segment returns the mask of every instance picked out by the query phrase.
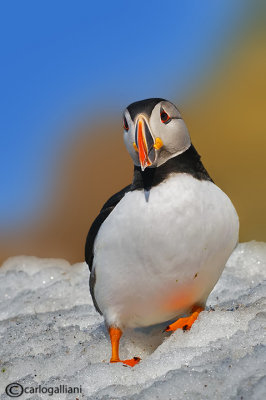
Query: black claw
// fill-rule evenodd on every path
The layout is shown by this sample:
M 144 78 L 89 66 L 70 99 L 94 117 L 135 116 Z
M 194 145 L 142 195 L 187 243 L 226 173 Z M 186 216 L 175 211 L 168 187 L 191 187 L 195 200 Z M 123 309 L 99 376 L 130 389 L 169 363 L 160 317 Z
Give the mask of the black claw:
M 185 331 L 188 329 L 188 325 L 184 325 L 182 328 L 184 332 Z

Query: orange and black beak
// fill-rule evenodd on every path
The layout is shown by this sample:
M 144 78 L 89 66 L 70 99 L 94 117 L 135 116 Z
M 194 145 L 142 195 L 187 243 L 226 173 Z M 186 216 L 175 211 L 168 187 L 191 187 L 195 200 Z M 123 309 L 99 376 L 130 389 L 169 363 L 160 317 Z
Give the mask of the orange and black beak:
M 142 171 L 144 171 L 146 167 L 147 167 L 151 166 L 155 159 L 155 157 L 154 140 L 149 128 L 144 118 L 140 117 L 139 118 L 136 123 L 135 138 L 135 142 L 137 146 L 139 156 L 139 160 L 141 167 Z

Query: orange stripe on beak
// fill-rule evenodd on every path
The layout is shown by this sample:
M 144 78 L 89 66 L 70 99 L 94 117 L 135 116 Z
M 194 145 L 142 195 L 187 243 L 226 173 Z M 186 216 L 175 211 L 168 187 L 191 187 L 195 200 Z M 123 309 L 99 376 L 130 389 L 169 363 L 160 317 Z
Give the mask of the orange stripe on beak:
M 147 145 L 144 133 L 143 127 L 143 123 L 142 119 L 139 119 L 138 124 L 138 141 L 139 159 L 143 172 L 146 167 L 151 165 L 151 163 L 148 157 L 148 154 Z

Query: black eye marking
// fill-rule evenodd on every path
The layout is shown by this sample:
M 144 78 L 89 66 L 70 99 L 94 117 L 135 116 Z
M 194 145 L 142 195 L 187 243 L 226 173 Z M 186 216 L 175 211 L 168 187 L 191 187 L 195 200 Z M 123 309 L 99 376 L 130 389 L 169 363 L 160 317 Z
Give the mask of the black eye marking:
M 126 119 L 124 116 L 123 125 L 125 130 L 128 131 L 129 129 L 129 127 Z
M 169 116 L 163 108 L 161 108 L 160 113 L 161 122 L 165 124 L 169 123 L 171 120 L 170 116 Z

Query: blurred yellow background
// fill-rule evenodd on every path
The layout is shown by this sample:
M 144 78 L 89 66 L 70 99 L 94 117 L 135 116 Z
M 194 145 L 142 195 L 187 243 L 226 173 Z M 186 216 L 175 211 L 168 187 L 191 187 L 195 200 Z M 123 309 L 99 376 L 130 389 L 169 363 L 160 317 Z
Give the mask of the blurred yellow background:
M 168 99 L 177 104 L 188 127 L 194 145 L 202 157 L 202 161 L 215 183 L 228 194 L 236 208 L 240 218 L 240 241 L 258 240 L 266 241 L 265 183 L 266 161 L 265 153 L 266 143 L 266 49 L 264 22 L 257 15 L 250 26 L 246 27 L 232 44 L 228 42 L 228 51 L 226 59 L 218 61 L 215 70 L 207 71 L 205 79 L 196 87 L 191 87 L 188 95 L 180 101 L 173 85 L 173 97 Z M 109 120 L 99 119 L 89 126 L 77 130 L 76 134 L 58 163 L 58 168 L 54 173 L 56 177 L 52 196 L 46 203 L 46 207 L 35 220 L 9 232 L 0 232 L 0 263 L 10 256 L 22 254 L 44 257 L 59 257 L 73 262 L 84 261 L 84 244 L 89 227 L 105 201 L 113 194 L 131 181 L 133 168 L 132 162 L 124 146 L 122 124 L 119 117 Z M 157 93 L 157 97 L 164 97 L 162 93 Z

